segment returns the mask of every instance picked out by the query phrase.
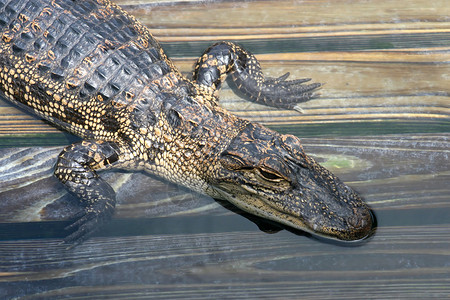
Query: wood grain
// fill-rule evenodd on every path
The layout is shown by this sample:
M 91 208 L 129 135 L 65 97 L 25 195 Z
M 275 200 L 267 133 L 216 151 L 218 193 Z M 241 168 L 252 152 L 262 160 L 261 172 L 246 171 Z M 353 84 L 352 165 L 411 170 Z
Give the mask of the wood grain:
M 448 192 L 446 185 L 450 178 L 450 174 L 447 163 L 450 150 L 450 135 L 425 135 L 407 136 L 402 135 L 329 138 L 307 138 L 301 139 L 306 151 L 322 164 L 365 195 L 366 200 L 376 211 L 400 209 L 429 209 L 438 208 L 449 209 Z M 31 148 L 0 148 L 0 221 L 5 222 L 19 222 L 44 221 L 68 219 L 79 210 L 79 206 L 53 176 L 53 166 L 62 147 L 35 147 Z M 102 177 L 108 180 L 116 191 L 118 199 L 117 218 L 149 218 L 205 214 L 222 214 L 226 211 L 211 199 L 175 185 L 167 183 L 143 173 L 116 172 L 103 172 Z M 19 200 L 13 195 L 20 195 Z
M 283 230 L 272 235 L 258 230 L 259 220 L 249 220 L 225 204 L 141 173 L 109 172 L 101 174 L 116 188 L 119 202 L 114 220 L 87 243 L 68 251 L 60 242 L 67 232 L 63 229 L 80 207 L 52 176 L 53 163 L 62 146 L 72 143 L 76 138 L 59 130 L 0 99 L 0 299 L 58 299 L 62 298 L 103 299 L 243 299 L 445 299 L 450 297 L 450 237 L 449 233 L 450 197 L 450 169 L 448 164 L 450 149 L 450 8 L 445 0 L 430 1 L 348 0 L 301 1 L 287 0 L 276 1 L 116 0 L 148 26 L 183 73 L 190 77 L 195 59 L 212 43 L 223 40 L 236 41 L 256 54 L 266 75 L 275 77 L 290 71 L 292 78 L 309 77 L 324 84 L 319 98 L 301 105 L 305 113 L 273 109 L 251 103 L 240 97 L 226 83 L 220 93 L 222 105 L 237 115 L 301 137 L 306 151 L 360 192 L 376 213 L 378 224 L 376 235 L 367 242 L 351 247 L 316 240 L 301 233 Z
M 447 228 L 436 226 L 412 226 L 408 227 L 383 227 L 374 240 L 361 247 L 341 247 L 293 236 L 287 233 L 269 235 L 259 232 L 246 231 L 209 234 L 138 236 L 130 238 L 94 238 L 72 251 L 67 251 L 55 240 L 33 240 L 1 242 L 0 256 L 4 261 L 0 269 L 3 296 L 20 295 L 30 295 L 20 299 L 44 299 L 64 297 L 134 299 L 138 298 L 187 299 L 247 298 L 278 299 L 359 299 L 363 294 L 366 299 L 377 298 L 417 299 L 424 298 L 444 298 L 449 294 L 448 262 L 450 237 Z

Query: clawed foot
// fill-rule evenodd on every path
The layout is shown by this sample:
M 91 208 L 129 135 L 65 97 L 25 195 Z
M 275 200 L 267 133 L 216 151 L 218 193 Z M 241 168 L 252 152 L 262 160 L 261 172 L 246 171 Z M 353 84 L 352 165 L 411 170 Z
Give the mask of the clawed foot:
M 313 91 L 321 86 L 321 83 L 303 84 L 311 79 L 286 80 L 289 75 L 289 72 L 277 78 L 268 78 L 264 76 L 260 65 L 255 56 L 238 45 L 228 42 L 220 42 L 213 45 L 207 49 L 198 61 L 193 75 L 193 79 L 198 85 L 206 87 L 213 90 L 219 89 L 224 80 L 227 73 L 231 74 L 234 85 L 230 87 L 236 90 L 241 94 L 250 100 L 260 104 L 285 109 L 295 109 L 301 112 L 301 108 L 297 104 L 310 100 L 316 96 Z
M 306 78 L 294 80 L 286 80 L 290 74 L 289 72 L 277 78 L 268 78 L 265 80 L 261 95 L 266 103 L 268 105 L 280 108 L 294 109 L 302 113 L 303 111 L 298 104 L 309 100 L 317 96 L 313 91 L 322 86 L 322 84 L 320 83 L 302 84 L 311 80 L 311 78 Z
M 77 220 L 73 223 L 65 228 L 66 231 L 74 231 L 63 240 L 63 244 L 69 245 L 68 250 L 82 243 L 88 238 L 96 231 L 103 226 L 106 222 L 110 220 L 114 210 L 114 207 L 106 208 L 105 207 L 101 210 L 97 210 L 90 207 L 77 214 L 75 218 Z

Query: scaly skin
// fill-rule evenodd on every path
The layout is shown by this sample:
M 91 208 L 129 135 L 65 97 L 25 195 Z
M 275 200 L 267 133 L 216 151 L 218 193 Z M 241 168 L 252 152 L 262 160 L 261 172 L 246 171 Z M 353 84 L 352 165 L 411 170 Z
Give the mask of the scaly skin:
M 230 74 L 238 89 L 253 101 L 268 105 L 290 109 L 312 97 L 312 93 L 320 84 L 302 84 L 310 79 L 286 81 L 288 74 L 275 78 L 265 78 L 255 57 L 234 43 L 223 42 L 213 45 L 198 60 L 192 81 L 181 75 L 146 28 L 116 5 L 106 0 L 73 1 L 69 0 L 0 0 L 0 90 L 12 102 L 46 119 L 59 127 L 83 138 L 81 142 L 66 147 L 59 156 L 54 173 L 64 186 L 80 200 L 85 209 L 70 227 L 74 231 L 64 241 L 76 244 L 84 240 L 113 215 L 115 203 L 115 191 L 97 175 L 98 171 L 114 168 L 146 171 L 213 197 L 225 199 L 248 212 L 311 233 L 342 240 L 357 240 L 369 236 L 374 222 L 368 207 L 354 191 L 304 153 L 298 138 L 290 135 L 283 135 L 234 116 L 218 105 L 217 92 L 226 75 Z

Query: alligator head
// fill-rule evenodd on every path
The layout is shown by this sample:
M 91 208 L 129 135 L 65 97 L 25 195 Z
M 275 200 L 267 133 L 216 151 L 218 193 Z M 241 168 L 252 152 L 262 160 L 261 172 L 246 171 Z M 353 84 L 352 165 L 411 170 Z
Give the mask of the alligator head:
M 362 200 L 359 195 L 329 171 L 317 163 L 312 158 L 305 154 L 298 138 L 292 135 L 282 135 L 257 124 L 250 123 L 230 144 L 220 155 L 220 172 L 212 185 L 215 193 L 247 212 L 268 219 L 320 236 L 347 241 L 359 240 L 370 236 L 373 230 L 374 220 L 370 209 Z

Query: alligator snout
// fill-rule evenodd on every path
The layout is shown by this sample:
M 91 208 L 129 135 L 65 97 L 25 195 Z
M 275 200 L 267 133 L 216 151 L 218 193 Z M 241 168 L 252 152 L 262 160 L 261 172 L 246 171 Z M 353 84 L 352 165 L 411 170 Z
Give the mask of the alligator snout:
M 319 164 L 311 157 L 304 152 L 299 139 L 291 135 L 281 135 L 280 140 L 281 148 L 285 150 L 283 158 L 287 161 L 296 177 L 293 191 L 295 191 L 301 195 L 299 202 L 304 204 L 293 208 L 299 218 L 304 220 L 305 225 L 311 229 L 316 234 L 341 240 L 349 241 L 362 239 L 371 235 L 375 223 L 374 216 L 370 209 L 357 192 L 356 192 L 328 170 Z

